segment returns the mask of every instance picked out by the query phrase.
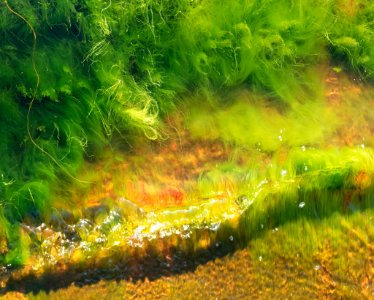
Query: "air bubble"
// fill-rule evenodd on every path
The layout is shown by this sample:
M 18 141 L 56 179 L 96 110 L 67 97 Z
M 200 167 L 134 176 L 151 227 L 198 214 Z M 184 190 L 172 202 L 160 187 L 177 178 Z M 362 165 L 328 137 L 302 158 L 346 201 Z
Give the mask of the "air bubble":
M 213 224 L 210 226 L 210 230 L 215 231 L 217 231 L 219 229 L 220 225 L 220 223 L 214 223 L 216 224 Z
M 106 242 L 106 239 L 102 238 L 103 237 L 99 237 L 95 239 L 95 243 L 100 244 L 102 244 Z

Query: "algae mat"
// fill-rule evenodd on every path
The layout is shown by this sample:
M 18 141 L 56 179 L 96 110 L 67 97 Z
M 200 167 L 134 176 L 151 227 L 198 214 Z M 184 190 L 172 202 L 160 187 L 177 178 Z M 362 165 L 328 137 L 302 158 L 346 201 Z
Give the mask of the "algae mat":
M 89 192 L 80 191 L 64 217 L 56 215 L 46 224 L 38 226 L 23 224 L 31 250 L 26 267 L 7 276 L 7 297 L 34 297 L 29 292 L 36 292 L 36 298 L 69 298 L 76 293 L 89 300 L 100 296 L 110 298 L 212 299 L 269 298 L 371 298 L 373 291 L 373 185 L 372 122 L 369 103 L 361 102 L 372 95 L 369 87 L 331 71 L 327 73 L 325 94 L 317 106 L 307 106 L 312 114 L 301 113 L 304 119 L 302 136 L 297 134 L 300 129 L 283 128 L 285 118 L 290 124 L 301 116 L 281 111 L 271 104 L 252 106 L 253 96 L 241 91 L 232 93 L 233 102 L 208 114 L 200 107 L 197 115 L 193 105 L 169 117 L 169 138 L 160 144 L 148 146 L 139 141 L 138 146 L 123 159 L 120 152 L 112 152 L 99 164 L 87 165 L 86 174 L 93 183 Z M 263 129 L 267 139 L 249 140 L 240 140 L 242 113 L 255 110 L 255 115 L 273 120 Z M 194 131 L 201 118 L 211 124 L 205 136 L 199 136 L 202 130 Z M 233 117 L 237 120 L 235 131 L 220 124 Z M 326 129 L 322 123 L 328 117 L 331 126 Z M 253 124 L 246 119 L 245 126 L 256 126 L 257 119 Z M 315 133 L 306 133 L 312 126 Z M 239 106 L 241 114 L 235 114 Z

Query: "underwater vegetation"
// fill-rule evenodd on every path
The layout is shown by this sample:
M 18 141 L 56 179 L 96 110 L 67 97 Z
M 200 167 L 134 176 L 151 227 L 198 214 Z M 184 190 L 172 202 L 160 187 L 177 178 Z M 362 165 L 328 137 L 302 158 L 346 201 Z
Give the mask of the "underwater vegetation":
M 79 177 L 79 172 L 86 161 L 99 160 L 104 148 L 110 145 L 126 148 L 140 135 L 154 141 L 163 137 L 163 118 L 180 105 L 185 98 L 197 95 L 214 105 L 223 104 L 225 97 L 215 97 L 240 86 L 263 94 L 285 110 L 295 110 L 306 101 L 312 102 L 320 97 L 323 78 L 318 72 L 318 65 L 328 63 L 352 73 L 361 80 L 370 82 L 374 76 L 374 2 L 367 0 L 348 1 L 342 0 L 245 0 L 229 1 L 207 0 L 108 0 L 65 0 L 43 1 L 2 0 L 0 4 L 0 208 L 1 264 L 23 264 L 26 257 L 23 250 L 27 244 L 20 228 L 20 223 L 38 224 L 43 221 L 60 202 L 69 202 L 71 186 L 83 187 L 89 183 Z M 226 140 L 246 144 L 251 138 L 251 131 L 240 136 L 227 136 Z M 291 146 L 301 146 L 303 137 L 299 133 Z M 265 140 L 264 144 L 268 151 L 274 150 L 274 144 Z M 344 186 L 344 175 L 337 175 L 336 180 Z M 318 131 L 311 141 L 319 140 Z M 248 110 L 248 119 L 254 115 Z M 325 115 L 326 122 L 332 119 Z
M 320 282 L 310 273 L 316 267 L 331 270 L 330 265 L 346 259 L 346 252 L 339 251 L 328 257 L 317 253 L 329 243 L 336 247 L 350 247 L 351 243 L 359 243 L 357 253 L 363 257 L 357 270 L 363 277 L 353 279 L 350 274 L 348 283 L 343 281 L 343 271 L 335 266 L 333 270 L 339 273 L 339 278 L 330 274 L 337 283 L 329 288 L 345 293 L 344 287 L 348 285 L 351 292 L 370 292 L 370 286 L 356 287 L 357 281 L 372 276 L 370 269 L 371 252 L 372 228 L 369 224 L 372 218 L 373 192 L 372 182 L 373 174 L 373 151 L 363 149 L 346 149 L 325 151 L 301 148 L 292 150 L 285 161 L 277 157 L 263 171 L 250 176 L 254 166 L 219 174 L 238 186 L 234 189 L 238 194 L 224 195 L 218 194 L 191 204 L 172 208 L 143 210 L 135 204 L 129 209 L 124 198 L 120 199 L 121 205 L 87 209 L 84 218 L 64 224 L 48 226 L 44 223 L 38 226 L 23 225 L 24 243 L 31 250 L 24 269 L 13 273 L 6 285 L 7 291 L 37 292 L 41 289 L 48 291 L 68 286 L 72 281 L 80 285 L 115 278 L 138 281 L 148 277 L 152 281 L 164 275 L 179 274 L 193 270 L 197 265 L 246 247 L 248 242 L 252 245 L 264 243 L 263 236 L 284 231 L 283 235 L 287 242 L 271 241 L 271 248 L 263 245 L 249 248 L 252 257 L 251 264 L 264 259 L 272 261 L 271 257 L 280 251 L 281 261 L 292 264 L 302 254 L 298 272 L 308 272 L 295 282 L 305 281 L 307 287 Z M 217 191 L 215 174 L 208 174 L 204 180 L 213 179 L 209 191 Z M 345 219 L 356 217 L 359 223 L 350 228 Z M 327 230 L 322 239 L 316 232 L 318 224 Z M 349 260 L 349 264 L 357 264 L 356 260 Z M 300 288 L 294 287 L 292 292 L 299 292 Z M 249 264 L 248 258 L 240 263 Z M 237 279 L 234 284 L 239 284 L 243 280 Z M 346 229 L 351 232 L 347 240 Z M 290 276 L 296 276 L 291 269 Z M 347 264 L 343 263 L 341 267 L 346 268 Z

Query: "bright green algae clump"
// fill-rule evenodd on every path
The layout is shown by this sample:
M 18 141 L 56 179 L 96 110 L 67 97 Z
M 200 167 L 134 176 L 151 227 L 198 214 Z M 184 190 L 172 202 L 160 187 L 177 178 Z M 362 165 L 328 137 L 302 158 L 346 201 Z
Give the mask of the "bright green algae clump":
M 177 1 L 86 1 L 80 0 L 58 1 L 14 1 L 1 1 L 0 12 L 0 56 L 2 61 L 0 73 L 0 146 L 2 158 L 0 165 L 0 211 L 1 235 L 7 242 L 1 244 L 1 262 L 21 264 L 25 258 L 22 248 L 27 242 L 19 230 L 19 222 L 38 223 L 45 219 L 52 207 L 58 206 L 57 201 L 68 201 L 69 193 L 65 186 L 69 184 L 86 184 L 75 178 L 85 159 L 100 156 L 101 149 L 110 142 L 127 144 L 140 133 L 156 140 L 160 135 L 159 117 L 167 114 L 178 102 L 182 94 L 198 92 L 223 91 L 241 85 L 265 92 L 277 102 L 295 107 L 300 100 L 318 97 L 320 80 L 310 67 L 331 58 L 360 74 L 363 78 L 372 79 L 374 70 L 372 15 L 374 5 L 367 1 L 354 1 L 353 5 L 345 1 L 255 1 Z

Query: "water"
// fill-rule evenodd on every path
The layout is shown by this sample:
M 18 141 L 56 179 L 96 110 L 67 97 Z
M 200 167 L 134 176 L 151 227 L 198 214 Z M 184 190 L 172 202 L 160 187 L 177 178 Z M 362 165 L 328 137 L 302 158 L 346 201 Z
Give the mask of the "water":
M 373 66 L 372 4 L 360 1 L 230 1 L 119 1 L 68 1 L 51 4 L 5 1 L 0 11 L 3 37 L 0 42 L 0 56 L 3 62 L 0 71 L 0 246 L 0 293 L 9 298 L 94 298 L 98 295 L 108 298 L 229 299 L 347 298 L 368 299 L 373 296 L 373 182 L 374 171 Z
M 242 290 L 237 285 L 243 283 L 253 276 L 264 283 L 271 278 L 263 275 L 267 267 L 270 272 L 280 272 L 279 265 L 273 263 L 274 257 L 286 255 L 285 264 L 297 263 L 309 282 L 317 282 L 311 272 L 321 270 L 321 265 L 315 255 L 325 246 L 321 233 L 316 235 L 315 230 L 321 231 L 315 220 L 322 219 L 327 229 L 340 219 L 334 213 L 347 213 L 351 207 L 356 206 L 362 210 L 372 207 L 372 166 L 373 154 L 370 148 L 340 148 L 340 151 L 303 146 L 289 150 L 285 158 L 282 147 L 271 156 L 249 148 L 242 151 L 251 155 L 252 159 L 244 161 L 237 157 L 236 166 L 227 165 L 232 149 L 219 150 L 220 155 L 210 156 L 213 151 L 200 140 L 199 147 L 191 146 L 192 141 L 181 145 L 160 146 L 158 150 L 144 148 L 142 156 L 143 163 L 139 164 L 137 155 L 128 158 L 123 169 L 118 163 L 118 157 L 105 167 L 113 171 L 108 184 L 107 169 L 99 169 L 96 186 L 102 181 L 102 189 L 109 195 L 123 195 L 114 199 L 106 198 L 97 199 L 102 193 L 96 188 L 82 201 L 86 203 L 77 217 L 73 213 L 63 210 L 48 224 L 34 225 L 25 223 L 23 231 L 30 238 L 30 260 L 22 271 L 3 271 L 3 279 L 12 290 L 24 285 L 27 291 L 34 290 L 31 283 L 36 277 L 43 289 L 53 288 L 53 284 L 43 278 L 60 278 L 61 282 L 57 287 L 66 287 L 76 281 L 87 294 L 86 286 L 100 286 L 100 280 L 107 278 L 123 278 L 123 284 L 130 278 L 141 280 L 152 278 L 152 287 L 167 274 L 174 277 L 173 284 L 178 285 L 177 280 L 186 276 L 192 285 L 192 275 L 200 270 L 208 273 L 215 268 L 215 259 L 219 259 L 227 267 L 232 263 L 245 265 L 242 254 L 253 264 L 261 263 L 266 268 L 255 276 L 253 271 L 232 283 L 235 288 L 235 296 Z M 146 189 L 143 198 L 139 198 L 138 190 L 127 184 L 120 186 L 120 182 L 133 181 L 136 185 L 139 179 L 144 177 L 144 172 L 155 174 L 169 173 L 158 182 L 149 176 L 144 186 L 152 186 L 155 192 L 150 198 Z M 156 164 L 151 169 L 148 159 L 152 160 L 156 157 L 167 156 L 170 162 L 179 161 L 179 166 L 188 167 L 188 174 L 184 174 L 179 170 L 168 167 L 164 170 Z M 294 284 L 301 279 L 293 276 L 294 282 L 286 288 L 297 294 L 301 291 Z M 205 174 L 189 178 L 189 174 L 198 173 L 202 161 L 206 167 Z M 298 244 L 298 234 L 304 236 L 300 239 L 312 245 L 312 250 Z M 278 253 L 275 244 L 284 245 L 288 239 L 289 246 Z M 365 222 L 369 211 L 361 217 L 356 214 L 354 218 L 358 222 Z M 178 187 L 164 192 L 164 181 Z M 334 234 L 339 236 L 339 245 L 344 245 L 341 232 L 337 230 Z M 344 178 L 343 185 L 350 186 L 349 190 L 341 189 L 339 178 Z M 366 237 L 373 238 L 360 224 L 359 228 Z M 221 277 L 234 276 L 230 267 Z M 131 164 L 136 165 L 136 173 L 128 173 Z M 285 238 L 286 227 L 294 233 Z M 208 282 L 222 278 L 212 276 Z M 261 165 L 263 170 L 251 171 Z M 191 166 L 191 154 L 196 158 Z M 210 290 L 212 295 L 218 295 L 217 291 Z M 125 268 L 127 272 L 121 273 L 120 268 Z M 347 248 L 360 246 L 348 244 Z M 121 284 L 111 289 L 121 289 Z M 252 289 L 248 284 L 242 289 Z M 312 202 L 311 195 L 318 195 Z M 311 168 L 305 169 L 305 162 Z M 172 152 L 165 151 L 169 146 Z

